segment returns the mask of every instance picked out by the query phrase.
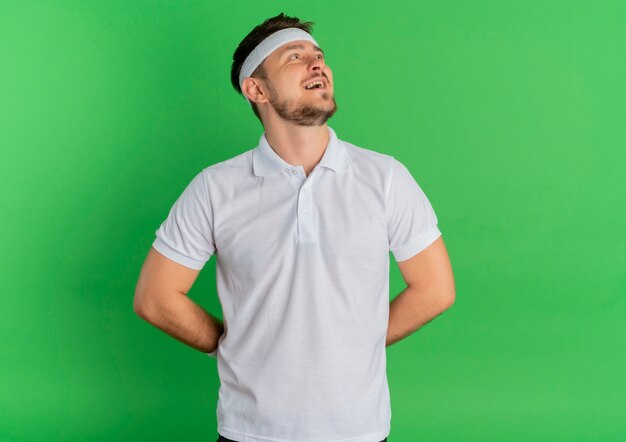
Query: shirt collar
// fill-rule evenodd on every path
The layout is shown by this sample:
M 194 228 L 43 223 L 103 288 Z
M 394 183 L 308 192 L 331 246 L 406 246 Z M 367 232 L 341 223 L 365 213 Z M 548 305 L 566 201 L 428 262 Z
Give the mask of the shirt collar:
M 260 176 L 270 175 L 281 171 L 287 168 L 293 168 L 294 166 L 288 163 L 274 151 L 268 143 L 264 132 L 259 140 L 259 144 L 253 151 L 253 167 L 255 175 Z M 329 142 L 319 163 L 318 166 L 327 167 L 337 172 L 345 171 L 348 167 L 348 157 L 345 146 L 337 137 L 335 132 L 331 127 L 327 126 L 330 135 Z

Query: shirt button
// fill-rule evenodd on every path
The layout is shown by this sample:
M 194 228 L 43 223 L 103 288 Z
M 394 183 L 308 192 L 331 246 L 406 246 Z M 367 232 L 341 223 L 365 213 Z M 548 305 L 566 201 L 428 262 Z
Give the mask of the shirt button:
M 308 214 L 308 210 L 303 210 L 302 213 L 304 214 Z
M 297 172 L 297 170 L 295 169 L 293 169 L 291 170 L 292 174 L 296 174 Z

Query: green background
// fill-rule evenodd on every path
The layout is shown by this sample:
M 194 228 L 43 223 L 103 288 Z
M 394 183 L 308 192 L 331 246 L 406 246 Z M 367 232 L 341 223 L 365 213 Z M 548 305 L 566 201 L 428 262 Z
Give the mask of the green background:
M 263 130 L 246 101 L 231 88 L 229 74 L 234 48 L 254 26 L 281 11 L 316 23 L 312 31 L 333 69 L 338 110 L 329 122 L 342 140 L 396 157 L 407 165 L 428 196 L 438 216 L 455 274 L 457 297 L 453 307 L 414 334 L 387 349 L 393 425 L 388 441 L 626 441 L 626 224 L 624 167 L 626 163 L 626 3 L 622 1 L 492 1 L 282 2 L 135 1 L 80 2 L 0 1 L 0 149 L 1 202 L 0 441 L 213 441 L 217 438 L 215 409 L 219 384 L 215 360 L 181 343 L 136 316 L 132 303 L 137 277 L 156 230 L 183 189 L 202 168 L 255 147 Z M 189 294 L 193 300 L 221 318 L 212 257 Z M 404 288 L 399 270 L 391 259 L 391 299 Z

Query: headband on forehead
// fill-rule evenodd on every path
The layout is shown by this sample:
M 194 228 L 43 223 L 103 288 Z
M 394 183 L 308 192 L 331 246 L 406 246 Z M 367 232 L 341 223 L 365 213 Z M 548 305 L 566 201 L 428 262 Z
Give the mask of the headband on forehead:
M 262 63 L 264 59 L 281 46 L 286 43 L 297 40 L 307 40 L 318 46 L 318 44 L 308 32 L 298 28 L 286 28 L 271 34 L 255 47 L 253 51 L 248 55 L 241 67 L 239 78 L 239 82 L 240 90 L 244 79 L 250 76 L 258 66 Z M 249 103 L 251 102 L 244 94 L 244 96 Z

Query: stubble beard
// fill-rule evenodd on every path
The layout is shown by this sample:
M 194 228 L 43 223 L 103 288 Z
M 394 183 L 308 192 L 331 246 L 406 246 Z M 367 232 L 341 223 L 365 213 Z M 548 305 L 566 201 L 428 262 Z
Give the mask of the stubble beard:
M 329 100 L 333 103 L 331 107 L 323 107 L 320 105 L 306 103 L 299 105 L 290 100 L 279 101 L 273 88 L 268 84 L 267 86 L 270 92 L 268 96 L 268 100 L 279 116 L 285 120 L 293 122 L 298 125 L 305 126 L 316 126 L 323 125 L 327 120 L 333 116 L 337 109 L 337 105 L 334 97 L 331 97 L 327 91 L 323 91 L 323 103 L 327 103 Z

